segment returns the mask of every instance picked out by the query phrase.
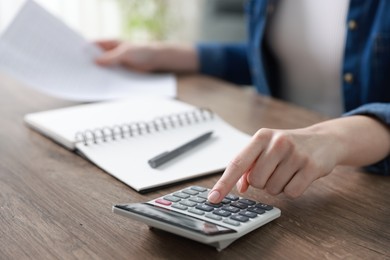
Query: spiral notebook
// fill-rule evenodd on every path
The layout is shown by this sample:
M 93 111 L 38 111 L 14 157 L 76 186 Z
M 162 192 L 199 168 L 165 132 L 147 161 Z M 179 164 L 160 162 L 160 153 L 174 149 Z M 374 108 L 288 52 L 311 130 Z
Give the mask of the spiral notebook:
M 99 103 L 88 104 L 29 114 L 24 118 L 27 125 L 65 147 L 78 153 L 111 175 L 139 192 L 146 192 L 153 189 L 170 184 L 221 171 L 226 167 L 228 163 L 249 141 L 250 137 L 231 126 L 210 110 L 196 107 L 173 99 L 146 97 L 139 97 L 131 99 Z M 151 158 L 165 151 L 171 150 L 208 131 L 213 131 L 211 138 L 201 144 L 157 168 L 151 168 L 147 161 Z

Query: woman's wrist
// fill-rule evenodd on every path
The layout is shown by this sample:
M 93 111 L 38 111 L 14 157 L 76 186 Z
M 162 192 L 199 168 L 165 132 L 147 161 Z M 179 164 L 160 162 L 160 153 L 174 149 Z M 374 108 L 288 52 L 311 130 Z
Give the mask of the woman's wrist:
M 325 121 L 309 127 L 307 128 L 314 133 L 325 139 L 324 140 L 323 144 L 327 147 L 331 147 L 333 151 L 332 158 L 334 155 L 337 164 L 356 166 L 366 166 L 379 161 L 389 155 L 390 151 L 390 133 L 389 129 L 377 120 L 371 117 L 363 115 L 356 115 Z
M 322 156 L 325 157 L 321 160 L 326 160 L 331 162 L 335 166 L 343 164 L 348 153 L 348 148 L 347 150 L 344 141 L 343 134 L 339 132 L 343 130 L 335 126 L 338 123 L 333 120 L 328 120 L 330 121 L 326 121 L 312 125 L 306 128 L 310 133 L 316 136 L 317 138 L 321 139 L 322 147 L 318 147 L 318 150 L 323 150 Z
M 165 71 L 179 73 L 197 73 L 199 70 L 199 64 L 197 52 L 195 47 L 190 45 L 178 44 L 165 43 L 157 46 L 157 58 L 156 63 L 157 67 L 156 70 L 161 71 Z

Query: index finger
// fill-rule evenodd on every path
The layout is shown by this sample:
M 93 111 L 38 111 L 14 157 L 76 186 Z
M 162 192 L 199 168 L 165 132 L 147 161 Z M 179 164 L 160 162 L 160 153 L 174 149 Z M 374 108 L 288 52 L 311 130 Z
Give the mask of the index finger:
M 109 51 L 107 50 L 111 50 L 119 46 L 120 42 L 119 40 L 98 40 L 94 42 L 94 43 L 104 50 Z
M 225 170 L 222 176 L 214 186 L 208 196 L 208 200 L 212 203 L 218 203 L 227 195 L 237 182 L 240 178 L 255 162 L 259 156 L 263 148 L 262 142 L 255 136 L 252 140 L 247 147 L 246 147 L 230 162 L 228 166 Z

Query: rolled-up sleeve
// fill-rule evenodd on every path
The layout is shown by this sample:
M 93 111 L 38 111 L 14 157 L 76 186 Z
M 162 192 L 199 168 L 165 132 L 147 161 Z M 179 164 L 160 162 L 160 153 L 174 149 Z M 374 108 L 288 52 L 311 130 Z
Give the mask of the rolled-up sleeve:
M 251 74 L 249 69 L 247 53 L 247 43 L 199 43 L 197 46 L 198 56 L 200 64 L 200 73 L 216 77 L 238 84 L 243 84 L 247 85 L 252 84 Z
M 371 103 L 359 107 L 355 109 L 344 114 L 344 116 L 359 115 L 366 115 L 374 117 L 380 121 L 390 129 L 390 103 Z M 386 175 L 390 175 L 390 154 L 386 158 L 372 165 L 364 167 L 367 171 L 381 174 Z

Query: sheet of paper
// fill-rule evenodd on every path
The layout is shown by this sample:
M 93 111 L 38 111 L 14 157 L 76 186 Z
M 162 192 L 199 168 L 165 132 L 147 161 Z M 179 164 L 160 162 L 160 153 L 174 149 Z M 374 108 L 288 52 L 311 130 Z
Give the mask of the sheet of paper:
M 0 38 L 0 71 L 4 72 L 23 82 L 27 85 L 50 95 L 65 99 L 80 101 L 95 101 L 120 98 L 137 95 L 154 95 L 172 97 L 176 95 L 176 82 L 174 77 L 168 74 L 160 75 L 141 74 L 129 71 L 119 67 L 111 68 L 104 68 L 95 64 L 94 60 L 102 51 L 92 43 L 86 40 L 33 1 L 28 0 L 7 29 Z

